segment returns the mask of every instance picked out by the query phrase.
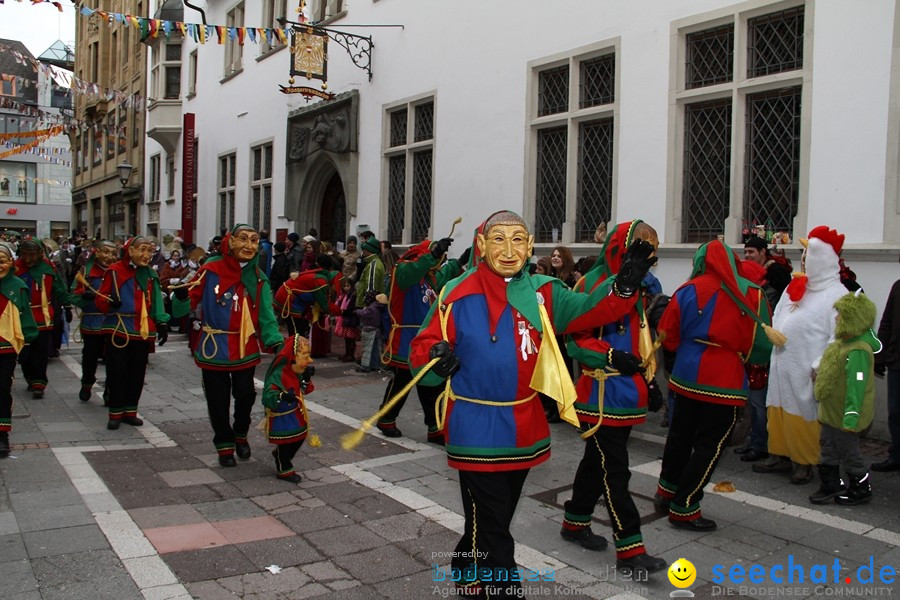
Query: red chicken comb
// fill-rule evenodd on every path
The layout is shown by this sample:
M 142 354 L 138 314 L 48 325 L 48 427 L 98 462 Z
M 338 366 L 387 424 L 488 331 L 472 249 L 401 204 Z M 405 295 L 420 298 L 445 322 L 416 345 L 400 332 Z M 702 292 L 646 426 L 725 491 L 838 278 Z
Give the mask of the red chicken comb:
M 828 228 L 829 227 L 822 225 L 824 226 L 818 226 L 812 229 L 809 234 L 809 238 L 817 238 L 832 246 L 836 254 L 840 254 L 845 238 L 844 234 L 838 234 L 836 230 Z

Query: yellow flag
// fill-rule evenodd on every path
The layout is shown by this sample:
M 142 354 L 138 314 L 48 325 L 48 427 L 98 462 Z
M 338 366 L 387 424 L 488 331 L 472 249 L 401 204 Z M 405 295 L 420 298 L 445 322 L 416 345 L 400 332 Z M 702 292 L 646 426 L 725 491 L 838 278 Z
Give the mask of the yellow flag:
M 41 288 L 41 306 L 44 319 L 44 324 L 49 326 L 53 322 L 50 316 L 49 309 L 49 305 L 47 293 L 47 287 L 44 283 Z
M 559 414 L 561 419 L 577 427 L 579 423 L 574 406 L 577 394 L 566 364 L 556 341 L 555 334 L 547 312 L 543 304 L 539 302 L 538 307 L 542 324 L 543 336 L 537 359 L 537 363 L 529 386 L 536 391 L 544 394 L 555 400 L 559 406 Z
M 254 335 L 256 332 L 248 302 L 245 296 L 243 300 L 241 316 L 241 322 L 239 332 L 239 354 L 240 358 L 244 358 L 245 354 L 245 346 L 250 337 Z
M 25 345 L 24 335 L 22 330 L 19 309 L 12 301 L 8 301 L 6 306 L 0 317 L 0 337 L 4 338 L 15 350 L 17 355 Z
M 141 301 L 140 326 L 140 334 L 142 339 L 146 340 L 149 336 L 149 320 L 146 305 L 146 301 Z

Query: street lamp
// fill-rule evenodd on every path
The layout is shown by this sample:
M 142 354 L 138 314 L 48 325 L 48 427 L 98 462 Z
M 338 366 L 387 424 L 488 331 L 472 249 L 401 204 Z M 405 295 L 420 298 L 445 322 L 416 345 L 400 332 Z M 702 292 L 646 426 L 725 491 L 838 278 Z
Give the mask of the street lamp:
M 133 170 L 133 166 L 126 162 L 124 162 L 117 165 L 116 169 L 121 183 L 123 188 L 126 188 L 130 180 Z

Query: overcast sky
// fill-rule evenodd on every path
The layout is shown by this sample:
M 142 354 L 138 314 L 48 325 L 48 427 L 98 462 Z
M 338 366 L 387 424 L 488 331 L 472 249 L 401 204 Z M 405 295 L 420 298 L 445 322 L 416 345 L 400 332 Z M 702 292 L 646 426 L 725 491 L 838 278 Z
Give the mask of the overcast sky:
M 30 1 L 5 0 L 0 6 L 0 38 L 18 40 L 24 43 L 36 58 L 58 39 L 74 48 L 75 34 L 75 23 L 76 15 L 76 10 L 70 0 L 59 0 L 63 7 L 63 12 L 59 12 L 55 6 L 48 2 L 32 5 Z

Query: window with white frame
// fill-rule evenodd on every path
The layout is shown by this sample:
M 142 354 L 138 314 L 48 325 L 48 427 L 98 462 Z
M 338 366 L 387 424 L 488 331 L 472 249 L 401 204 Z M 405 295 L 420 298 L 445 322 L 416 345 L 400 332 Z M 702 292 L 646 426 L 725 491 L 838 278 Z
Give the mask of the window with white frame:
M 161 158 L 158 153 L 150 158 L 149 198 L 149 202 L 159 202 L 160 198 L 160 166 Z
M 263 27 L 270 28 L 282 28 L 282 25 L 276 20 L 282 17 L 288 17 L 287 8 L 287 0 L 264 0 L 263 7 Z M 265 36 L 262 36 L 259 44 L 261 56 L 262 55 L 284 45 L 277 36 L 273 36 L 271 44 Z
M 176 177 L 175 160 L 174 156 L 168 156 L 166 162 L 166 178 L 167 184 L 166 197 L 170 200 L 174 200 L 175 196 Z
M 417 243 L 429 237 L 431 227 L 433 198 L 434 97 L 430 96 L 415 101 L 393 106 L 385 112 L 385 129 L 386 147 L 384 151 L 388 231 L 386 239 L 392 243 L 404 244 Z
M 181 44 L 161 42 L 158 48 L 154 48 L 152 53 L 153 63 L 151 70 L 151 89 L 154 99 L 180 99 L 181 69 Z
M 227 77 L 238 71 L 242 68 L 242 47 L 237 36 L 233 39 L 226 37 L 225 44 L 225 53 L 224 76 Z M 226 27 L 244 27 L 244 4 L 240 3 L 228 12 L 226 16 Z
M 252 162 L 251 183 L 251 199 L 250 222 L 257 231 L 264 230 L 270 230 L 271 224 L 272 198 L 273 150 L 273 143 L 262 144 L 251 149 Z
M 614 135 L 618 106 L 616 96 L 616 46 L 599 45 L 586 49 L 578 49 L 565 58 L 545 65 L 533 63 L 532 92 L 534 110 L 530 123 L 533 173 L 534 225 L 535 241 L 541 243 L 576 242 L 591 242 L 598 225 L 610 221 L 612 214 L 615 154 Z
M 198 53 L 196 48 L 189 53 L 189 67 L 188 84 L 189 82 L 188 94 L 192 96 L 196 94 L 196 87 L 198 70 Z
M 234 153 L 219 157 L 218 217 L 217 221 L 219 229 L 223 228 L 232 229 L 235 223 L 235 195 L 236 173 L 236 154 Z
M 805 77 L 804 46 L 807 25 L 803 5 L 795 2 L 771 5 L 748 14 L 738 13 L 710 24 L 700 23 L 679 29 L 681 50 L 675 99 L 679 107 L 681 149 L 676 177 L 680 177 L 680 242 L 702 243 L 724 234 L 736 238 L 737 232 L 763 224 L 768 231 L 792 232 L 800 201 L 800 188 L 802 92 Z

